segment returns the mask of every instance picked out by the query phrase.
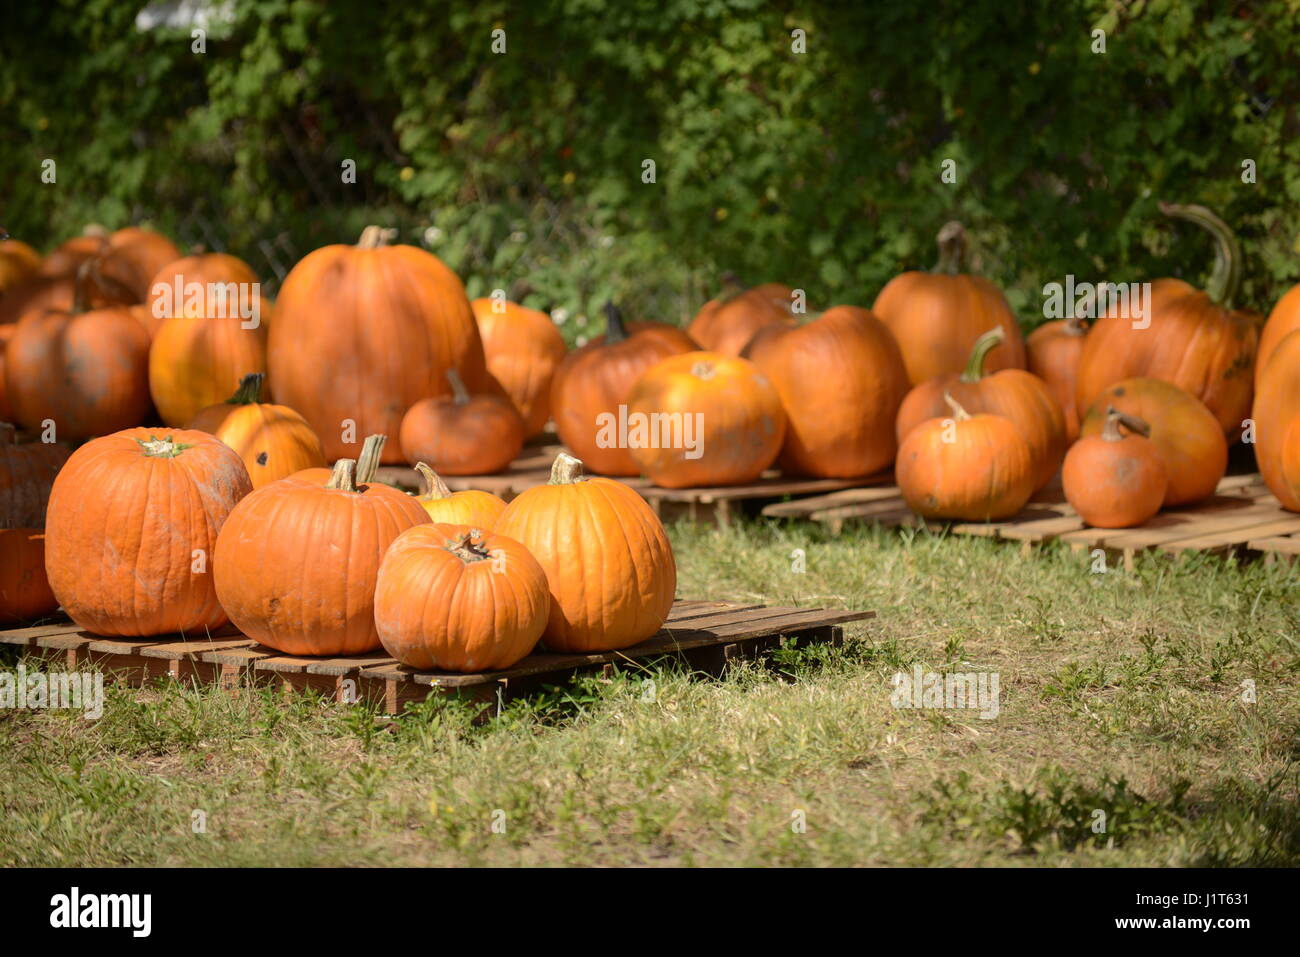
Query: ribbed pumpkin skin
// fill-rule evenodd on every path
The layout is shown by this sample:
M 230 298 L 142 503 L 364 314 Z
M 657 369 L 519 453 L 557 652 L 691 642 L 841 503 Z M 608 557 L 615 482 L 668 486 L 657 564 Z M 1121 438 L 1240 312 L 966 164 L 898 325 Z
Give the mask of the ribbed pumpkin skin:
M 796 322 L 790 311 L 793 291 L 790 287 L 777 283 L 768 283 L 722 298 L 712 300 L 703 306 L 687 328 L 688 334 L 705 350 L 729 356 L 740 356 L 748 343 L 760 330 L 770 325 L 794 326 Z
M 638 493 L 618 481 L 595 477 L 574 483 L 550 484 L 528 489 L 509 504 L 497 524 L 497 533 L 517 540 L 527 548 L 546 572 L 551 598 L 549 621 L 543 639 L 547 649 L 563 652 L 593 652 L 629 647 L 657 633 L 672 607 L 676 585 L 676 570 L 671 548 L 661 523 Z
M 1300 491 L 1288 479 L 1284 464 L 1287 459 L 1288 436 L 1293 425 L 1300 417 L 1300 347 L 1300 332 L 1292 332 L 1283 338 L 1275 348 L 1260 378 L 1259 390 L 1255 397 L 1252 412 L 1256 430 L 1255 456 L 1264 481 L 1286 510 L 1300 511 Z
M 1082 438 L 1071 447 L 1063 464 L 1062 481 L 1066 499 L 1088 525 L 1103 528 L 1127 528 L 1143 524 L 1158 512 L 1164 499 L 1167 485 L 1167 474 L 1162 456 L 1151 442 L 1139 435 L 1127 435 L 1117 441 L 1109 441 L 1098 434 Z
M 1082 328 L 1071 324 L 1068 320 L 1056 320 L 1041 325 L 1031 332 L 1026 341 L 1028 371 L 1046 383 L 1064 414 L 1067 440 L 1072 443 L 1079 435 L 1080 411 L 1076 403 L 1076 382 L 1078 365 L 1086 336 Z
M 938 376 L 961 372 L 975 340 L 982 334 L 997 326 L 1003 329 L 1006 338 L 989 355 L 985 369 L 991 372 L 1006 369 L 1024 369 L 1026 362 L 1025 345 L 1016 319 L 1000 289 L 988 280 L 977 276 L 908 271 L 894 278 L 881 290 L 871 310 L 891 331 L 898 342 L 911 384 L 916 385 Z
M 668 440 L 669 447 L 631 448 L 631 454 L 642 473 L 663 488 L 680 488 L 742 484 L 757 479 L 775 460 L 783 444 L 787 418 L 775 386 L 755 365 L 741 358 L 703 351 L 668 357 L 642 374 L 627 401 L 629 416 L 640 413 L 648 423 L 653 415 L 675 416 L 682 425 L 681 432 L 655 438 Z M 670 444 L 685 437 L 688 420 L 696 452 Z
M 376 432 L 398 437 L 403 416 L 419 399 L 450 393 L 444 372 L 455 366 L 471 391 L 491 391 L 482 345 L 464 287 L 454 273 L 432 254 L 409 246 L 366 248 L 334 244 L 312 252 L 294 267 L 281 287 L 269 336 L 269 377 L 275 398 L 300 412 L 318 434 L 330 459 L 357 456 L 363 436 Z M 399 440 L 386 444 L 383 461 L 391 464 L 406 461 Z M 343 443 L 345 420 L 355 421 L 355 444 Z M 332 388 L 321 389 L 321 374 L 327 370 Z
M 55 477 L 69 457 L 69 450 L 61 444 L 40 442 L 15 444 L 13 427 L 0 423 L 0 528 L 44 528 L 48 500 Z
M 884 325 L 868 310 L 851 306 L 837 306 L 799 328 L 771 326 L 760 331 L 745 349 L 745 355 L 777 387 L 788 421 L 779 463 L 787 473 L 827 478 L 853 478 L 867 476 L 891 465 L 898 449 L 894 431 L 895 418 L 909 384 L 900 349 Z
M 106 293 L 112 294 L 117 288 L 129 292 L 132 303 L 144 303 L 148 298 L 152 279 L 165 265 L 181 258 L 181 252 L 168 238 L 154 231 L 129 226 L 110 234 L 100 253 L 98 272 Z
M 51 613 L 58 608 L 58 602 L 50 588 L 45 569 L 45 534 L 37 529 L 25 528 L 0 528 L 0 622 L 10 623 Z
M 1167 484 L 1163 507 L 1195 503 L 1213 494 L 1226 470 L 1228 459 L 1228 446 L 1222 430 L 1213 415 L 1198 399 L 1176 386 L 1158 379 L 1135 378 L 1119 382 L 1104 390 L 1085 413 L 1081 426 L 1081 436 L 1096 436 L 1103 431 L 1108 406 L 1145 421 L 1150 427 L 1149 441 L 1161 456 L 1166 468 Z
M 0 296 L 20 282 L 38 274 L 41 263 L 41 257 L 32 247 L 18 240 L 0 240 Z
M 482 341 L 489 373 L 496 379 L 517 409 L 525 424 L 525 436 L 540 434 L 551 415 L 550 390 L 555 373 L 567 352 L 564 340 L 546 313 L 509 302 L 502 302 L 503 312 L 494 311 L 495 299 L 479 298 L 471 303 Z
M 247 636 L 289 655 L 349 655 L 373 651 L 381 645 L 374 618 L 376 577 L 385 551 L 404 530 L 427 521 L 426 513 L 413 498 L 393 488 L 377 484 L 364 485 L 352 492 L 292 478 L 258 488 L 234 510 L 217 540 L 214 561 L 216 592 L 233 623 Z
M 895 469 L 896 481 L 910 509 L 927 518 L 989 521 L 1011 517 L 1023 508 L 1034 489 L 1033 461 L 1028 445 L 1010 420 L 995 415 L 977 414 L 962 420 L 932 418 L 911 431 L 900 446 Z M 950 429 L 953 442 L 944 441 L 946 431 Z
M 161 418 L 170 426 L 190 423 L 201 410 L 220 401 L 234 390 L 244 375 L 267 371 L 266 334 L 265 328 L 245 329 L 238 318 L 175 317 L 165 321 L 155 335 L 149 357 L 150 393 Z
M 211 433 L 235 451 L 242 458 L 255 490 L 306 468 L 325 467 L 326 461 L 319 439 L 300 415 L 286 406 L 266 403 L 233 404 L 219 403 L 201 411 L 187 427 Z
M 630 476 L 639 474 L 639 469 L 627 448 L 602 448 L 598 441 L 599 430 L 598 417 L 606 413 L 617 417 L 619 406 L 625 404 L 634 384 L 645 370 L 668 356 L 697 350 L 697 346 L 684 331 L 659 322 L 633 322 L 627 324 L 628 338 L 606 343 L 606 336 L 601 336 L 567 355 L 553 377 L 551 407 L 560 439 L 592 471 L 607 475 Z
M 427 488 L 416 500 L 424 509 L 432 522 L 440 524 L 462 525 L 487 531 L 492 531 L 506 507 L 506 502 L 494 494 L 474 489 L 451 492 L 425 463 L 417 463 L 417 470 L 423 474 Z
M 1279 299 L 1270 313 L 1261 332 L 1257 352 L 1255 366 L 1255 383 L 1257 389 L 1266 365 L 1282 340 L 1292 332 L 1300 328 L 1300 284 L 1293 287 Z
M 106 635 L 143 636 L 180 632 L 202 634 L 227 622 L 213 585 L 217 535 L 239 501 L 252 490 L 248 475 L 238 456 L 213 436 L 198 431 L 133 429 L 90 441 L 73 453 L 55 480 L 50 498 L 46 527 L 46 567 L 53 592 L 71 618 L 86 630 Z M 167 437 L 186 448 L 174 457 L 147 454 L 141 443 Z
M 1089 332 L 1079 361 L 1075 400 L 1079 409 L 1088 409 L 1105 388 L 1119 381 L 1137 377 L 1160 379 L 1178 386 L 1201 400 L 1215 416 L 1225 434 L 1234 442 L 1251 407 L 1255 356 L 1258 343 L 1258 317 L 1245 311 L 1222 309 L 1208 295 L 1179 280 L 1159 280 L 1152 283 L 1148 328 L 1134 330 L 1132 316 L 1125 309 L 1113 309 L 1110 316 L 1100 319 Z
M 524 546 L 510 538 L 459 525 L 425 524 L 406 530 L 390 545 L 379 570 L 375 594 L 375 622 L 384 650 L 405 665 L 420 670 L 475 672 L 508 668 L 533 651 L 548 622 L 550 603 L 546 573 Z M 474 551 L 464 558 L 452 550 L 469 535 Z
M 401 421 L 400 443 L 409 462 L 428 461 L 439 472 L 450 475 L 484 475 L 500 471 L 518 456 L 525 439 L 523 422 L 510 400 L 496 395 L 481 394 L 470 397 L 464 405 L 449 397 L 424 399 L 414 404 Z
M 5 367 L 7 397 L 18 422 L 31 431 L 40 431 L 45 418 L 54 420 L 58 439 L 77 439 L 106 435 L 142 423 L 150 408 L 147 378 L 149 339 L 147 332 L 127 310 L 119 307 L 95 310 L 75 315 L 59 309 L 30 314 L 19 323 L 6 346 Z

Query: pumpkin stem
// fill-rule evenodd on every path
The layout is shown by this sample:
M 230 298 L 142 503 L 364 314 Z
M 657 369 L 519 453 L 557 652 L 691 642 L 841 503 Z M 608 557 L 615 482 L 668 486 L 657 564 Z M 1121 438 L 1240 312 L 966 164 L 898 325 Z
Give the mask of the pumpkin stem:
M 971 418 L 970 413 L 953 397 L 949 391 L 945 390 L 943 398 L 948 405 L 953 414 L 953 418 L 958 422 L 967 420 Z
M 388 437 L 383 434 L 374 434 L 369 436 L 364 440 L 362 450 L 358 459 L 355 464 L 355 480 L 357 485 L 365 485 L 373 482 L 380 463 L 381 453 Z
M 362 249 L 374 249 L 387 246 L 396 234 L 396 230 L 375 225 L 369 225 L 364 228 L 356 246 Z
M 483 531 L 475 528 L 446 541 L 444 547 L 448 551 L 455 555 L 467 564 L 490 559 L 492 554 L 483 541 Z
M 983 334 L 975 341 L 967 365 L 960 378 L 961 382 L 972 383 L 979 382 L 984 374 L 984 366 L 988 355 L 993 349 L 1004 341 L 1005 334 L 1001 326 L 996 326 Z
M 452 388 L 453 401 L 459 406 L 467 405 L 470 400 L 470 395 L 461 376 L 455 368 L 449 368 L 446 373 L 446 377 Z
M 1071 315 L 1065 321 L 1064 334 L 1071 336 L 1078 337 L 1087 335 L 1087 330 L 1082 316 Z
M 605 343 L 610 344 L 626 340 L 629 336 L 621 312 L 611 301 L 607 301 L 603 308 L 608 321 L 605 333 Z
M 357 462 L 351 459 L 340 459 L 334 464 L 331 476 L 325 487 L 331 489 L 339 489 L 350 492 L 357 492 L 356 476 Z
M 583 463 L 575 457 L 564 452 L 560 452 L 554 460 L 551 472 L 550 485 L 574 484 L 584 479 L 584 470 Z
M 265 373 L 249 373 L 242 378 L 234 394 L 226 400 L 226 404 L 241 405 L 256 404 L 260 402 L 263 382 L 265 377 Z
M 707 381 L 714 377 L 716 370 L 715 364 L 711 361 L 707 359 L 701 359 L 692 364 L 691 370 L 691 374 L 697 378 Z
M 98 279 L 98 270 L 95 257 L 91 256 L 81 263 L 76 272 L 73 285 L 74 295 L 71 314 L 78 315 L 86 311 L 88 304 L 89 280 L 93 277 Z
M 452 492 L 441 477 L 427 463 L 418 462 L 414 467 L 423 479 L 424 487 L 420 496 L 417 496 L 422 500 L 436 500 L 450 498 Z
M 960 222 L 950 221 L 943 226 L 936 237 L 939 251 L 939 259 L 932 272 L 953 275 L 960 273 L 966 247 L 964 229 Z
M 109 230 L 103 225 L 96 223 L 89 223 L 83 228 L 82 235 L 86 237 L 103 239 L 107 239 L 109 235 Z
M 142 447 L 145 457 L 155 457 L 172 458 L 177 457 L 192 446 L 188 444 L 174 442 L 171 435 L 160 439 L 151 434 L 148 441 L 136 439 L 137 443 Z
M 1131 433 L 1147 438 L 1150 434 L 1150 426 L 1145 420 L 1121 411 L 1112 406 L 1107 406 L 1105 425 L 1101 434 L 1103 439 L 1110 441 L 1120 441 L 1124 436 L 1120 429 L 1121 425 Z
M 1233 231 L 1224 221 L 1205 206 L 1162 203 L 1158 204 L 1161 212 L 1170 218 L 1190 222 L 1208 231 L 1214 239 L 1216 255 L 1214 267 L 1205 289 L 1212 301 L 1224 308 L 1230 308 L 1241 283 L 1241 249 Z

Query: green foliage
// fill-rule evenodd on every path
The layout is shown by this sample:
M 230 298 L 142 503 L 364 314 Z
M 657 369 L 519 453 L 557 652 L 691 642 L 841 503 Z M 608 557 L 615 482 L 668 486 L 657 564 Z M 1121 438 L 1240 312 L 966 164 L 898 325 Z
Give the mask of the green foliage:
M 1201 202 L 1221 212 L 1241 232 L 1248 259 L 1241 302 L 1265 310 L 1299 275 L 1300 156 L 1282 152 L 1299 119 L 1300 65 L 1293 53 L 1300 8 L 1289 0 L 1236 4 L 1181 0 L 836 4 L 762 4 L 754 0 L 539 0 L 529 3 L 237 0 L 233 23 L 211 25 L 205 54 L 194 54 L 188 28 L 136 29 L 137 5 L 109 0 L 15 7 L 0 38 L 0 113 L 7 125 L 0 169 L 9 188 L 0 218 L 13 234 L 48 247 L 94 220 L 114 227 L 135 220 L 248 257 L 270 280 L 314 246 L 352 239 L 370 219 L 398 225 L 406 242 L 423 242 L 462 273 L 473 295 L 501 287 L 532 305 L 567 309 L 573 338 L 609 295 L 623 299 L 636 314 L 677 320 L 715 292 L 722 271 L 801 286 L 815 303 L 868 303 L 898 270 L 932 265 L 934 232 L 949 217 L 964 220 L 973 236 L 972 267 L 1002 283 L 1027 326 L 1040 321 L 1040 286 L 1072 272 L 1081 279 L 1205 278 L 1210 246 L 1193 228 L 1162 223 L 1156 201 Z M 57 185 L 39 181 L 44 158 L 58 161 Z M 340 182 L 345 159 L 356 160 L 356 184 Z M 957 183 L 939 181 L 946 159 L 956 160 Z M 1241 182 L 1245 159 L 1256 161 L 1258 183 Z M 506 53 L 493 53 L 493 30 L 505 30 Z M 806 31 L 806 53 L 792 52 L 794 30 Z M 656 163 L 656 183 L 642 182 L 644 160 Z M 1097 28 L 1106 30 L 1104 53 L 1093 52 Z

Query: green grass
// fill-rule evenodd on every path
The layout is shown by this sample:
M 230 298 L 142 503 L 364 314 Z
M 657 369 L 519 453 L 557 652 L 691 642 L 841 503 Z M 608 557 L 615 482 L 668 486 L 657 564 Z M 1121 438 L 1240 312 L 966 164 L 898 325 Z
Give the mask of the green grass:
M 1016 548 L 980 540 L 860 529 L 830 540 L 809 526 L 747 525 L 725 532 L 683 525 L 673 528 L 682 596 L 876 609 L 878 619 L 851 628 L 843 648 L 781 649 L 767 665 L 745 663 L 722 681 L 694 676 L 670 662 L 621 672 L 608 682 L 588 676 L 508 706 L 485 723 L 463 702 L 428 702 L 391 721 L 363 707 L 255 690 L 236 696 L 164 685 L 142 690 L 113 689 L 98 723 L 60 712 L 1 713 L 0 863 L 29 865 L 566 864 L 735 865 L 1294 865 L 1300 861 L 1300 719 L 1297 572 L 1288 566 L 1147 557 L 1130 573 L 1092 574 L 1086 557 L 1055 546 L 1022 556 Z M 925 671 L 995 671 L 1001 679 L 1000 714 L 988 721 L 970 711 L 894 708 L 891 675 L 918 665 Z M 807 572 L 792 573 L 793 550 L 805 549 Z M 1256 702 L 1242 700 L 1245 681 L 1254 681 Z M 206 833 L 192 830 L 196 810 L 206 817 Z

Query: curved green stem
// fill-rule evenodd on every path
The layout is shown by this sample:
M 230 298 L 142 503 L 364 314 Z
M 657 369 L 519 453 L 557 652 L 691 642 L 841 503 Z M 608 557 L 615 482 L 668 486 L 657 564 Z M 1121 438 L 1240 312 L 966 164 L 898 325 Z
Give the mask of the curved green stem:
M 980 381 L 984 374 L 984 366 L 987 356 L 992 350 L 1003 342 L 1005 335 L 1001 327 L 997 326 L 983 334 L 974 343 L 969 360 L 960 378 L 962 382 L 971 383 Z
M 966 244 L 963 225 L 956 221 L 950 221 L 943 226 L 936 237 L 939 251 L 939 259 L 932 272 L 953 275 L 960 273 L 963 262 Z
M 1241 249 L 1233 231 L 1224 221 L 1204 206 L 1162 203 L 1158 204 L 1161 213 L 1170 218 L 1190 222 L 1206 230 L 1215 240 L 1216 259 L 1211 275 L 1206 285 L 1205 291 L 1215 303 L 1225 308 L 1230 308 L 1241 283 Z
M 256 404 L 260 402 L 265 373 L 249 373 L 242 378 L 236 391 L 226 402 L 227 404 L 238 405 Z

